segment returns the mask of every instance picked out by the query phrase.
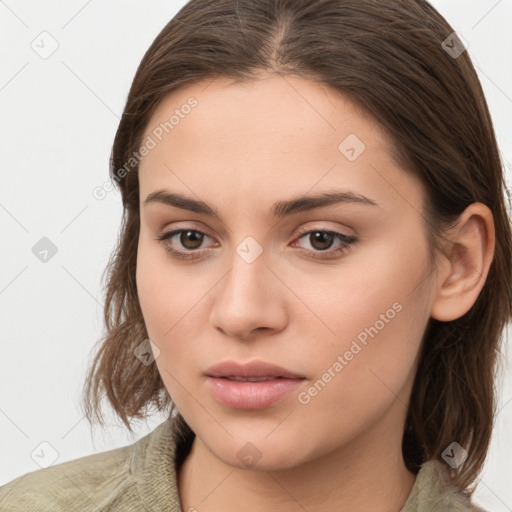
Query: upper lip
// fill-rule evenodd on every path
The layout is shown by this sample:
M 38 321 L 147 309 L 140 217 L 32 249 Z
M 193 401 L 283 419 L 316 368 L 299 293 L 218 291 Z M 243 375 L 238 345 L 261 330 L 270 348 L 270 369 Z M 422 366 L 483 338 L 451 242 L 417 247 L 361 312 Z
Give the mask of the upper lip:
M 247 363 L 239 363 L 235 361 L 225 361 L 211 367 L 205 372 L 207 376 L 214 377 L 248 377 L 252 378 L 263 377 L 276 377 L 300 379 L 306 378 L 304 376 L 290 371 L 273 364 L 261 361 L 254 361 Z

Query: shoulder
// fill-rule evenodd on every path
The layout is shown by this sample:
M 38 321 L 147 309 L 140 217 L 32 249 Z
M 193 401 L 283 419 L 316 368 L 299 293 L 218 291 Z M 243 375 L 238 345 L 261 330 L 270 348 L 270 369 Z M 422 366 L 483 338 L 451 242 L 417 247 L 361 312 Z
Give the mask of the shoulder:
M 166 425 L 162 424 L 154 430 L 131 445 L 83 457 L 25 474 L 0 487 L 0 511 L 5 512 L 21 511 L 26 512 L 94 511 L 107 510 L 146 510 L 141 500 L 136 483 L 139 479 L 142 467 L 144 468 L 147 449 L 160 435 Z
M 96 510 L 96 503 L 114 489 L 126 482 L 128 476 L 131 456 L 133 449 L 133 445 L 83 457 L 25 474 L 0 487 L 0 510 L 5 511 L 22 511 L 91 510 Z
M 448 469 L 443 464 L 436 460 L 431 460 L 423 464 L 418 474 L 417 478 L 409 497 L 401 511 L 402 512 L 429 512 L 435 510 L 441 512 L 487 512 L 472 502 L 470 496 L 454 485 L 450 480 Z

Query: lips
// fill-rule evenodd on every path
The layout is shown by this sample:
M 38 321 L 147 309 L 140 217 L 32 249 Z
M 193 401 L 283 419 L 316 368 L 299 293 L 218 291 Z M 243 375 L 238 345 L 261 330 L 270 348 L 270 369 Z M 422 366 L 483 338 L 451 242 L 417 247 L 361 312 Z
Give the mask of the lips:
M 217 364 L 208 369 L 205 373 L 208 377 L 225 378 L 229 380 L 240 381 L 258 382 L 262 381 L 278 379 L 304 379 L 304 376 L 286 369 L 270 363 L 259 361 L 254 361 L 243 364 L 232 361 L 228 361 Z
M 293 392 L 297 392 L 304 384 L 306 377 L 276 365 L 259 361 L 254 361 L 245 364 L 241 364 L 234 361 L 227 361 L 213 366 L 206 373 L 206 384 L 212 396 L 222 405 L 234 409 L 265 409 L 278 404 Z
M 275 405 L 279 402 L 304 385 L 306 377 L 281 367 L 269 363 L 258 361 L 242 364 L 232 361 L 228 361 L 217 364 L 205 372 L 207 387 L 214 398 L 223 405 L 230 408 L 252 410 L 268 408 Z

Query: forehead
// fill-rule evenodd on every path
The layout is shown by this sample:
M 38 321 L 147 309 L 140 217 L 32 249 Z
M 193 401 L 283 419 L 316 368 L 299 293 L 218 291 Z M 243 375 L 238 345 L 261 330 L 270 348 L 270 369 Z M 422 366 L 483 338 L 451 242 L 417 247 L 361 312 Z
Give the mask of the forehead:
M 420 192 L 407 189 L 419 186 L 411 175 L 406 176 L 389 154 L 390 144 L 379 124 L 342 94 L 325 84 L 292 76 L 285 77 L 273 75 L 234 84 L 232 79 L 222 78 L 195 83 L 165 97 L 159 104 L 145 130 L 144 138 L 151 137 L 156 144 L 140 163 L 141 198 L 156 188 L 166 187 L 200 194 L 217 194 L 219 198 L 228 185 L 238 196 L 273 195 L 277 198 L 305 193 L 311 189 L 343 186 L 369 195 L 377 189 L 390 195 L 389 186 L 382 181 L 385 174 L 388 183 L 399 182 L 405 196 Z
M 224 77 L 192 84 L 168 95 L 160 102 L 146 128 L 146 134 L 150 134 L 155 127 L 167 124 L 174 113 L 178 114 L 163 135 L 170 131 L 176 136 L 185 136 L 193 134 L 185 128 L 192 123 L 194 135 L 198 137 L 207 133 L 210 141 L 215 133 L 214 143 L 218 143 L 227 138 L 233 144 L 242 140 L 244 145 L 256 144 L 265 134 L 274 141 L 276 147 L 281 147 L 285 137 L 310 141 L 317 144 L 324 140 L 328 144 L 338 139 L 344 132 L 358 134 L 366 139 L 368 143 L 386 150 L 388 145 L 384 132 L 380 130 L 375 121 L 340 92 L 323 83 L 292 76 L 263 75 L 259 78 L 240 82 Z M 187 107 L 191 101 L 197 104 L 192 108 Z M 275 141 L 275 134 L 280 137 Z

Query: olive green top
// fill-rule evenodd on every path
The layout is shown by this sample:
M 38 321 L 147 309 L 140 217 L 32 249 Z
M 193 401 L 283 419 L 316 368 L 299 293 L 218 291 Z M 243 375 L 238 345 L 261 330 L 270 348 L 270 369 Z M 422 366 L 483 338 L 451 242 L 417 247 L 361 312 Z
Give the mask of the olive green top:
M 126 512 L 184 512 L 180 505 L 177 483 L 177 460 L 183 457 L 183 447 L 174 434 L 174 422 L 168 419 L 148 434 L 131 445 L 61 463 L 23 475 L 0 487 L 0 512 L 68 512 L 73 511 L 88 512 L 113 511 Z M 486 512 L 469 502 L 465 496 L 449 485 L 444 476 L 446 469 L 440 462 L 430 461 L 423 465 L 407 500 L 400 512 L 450 512 L 465 511 Z

